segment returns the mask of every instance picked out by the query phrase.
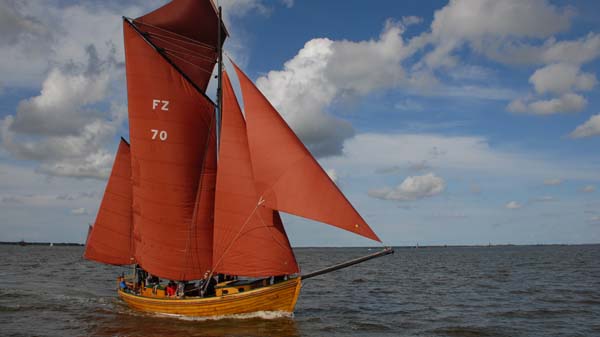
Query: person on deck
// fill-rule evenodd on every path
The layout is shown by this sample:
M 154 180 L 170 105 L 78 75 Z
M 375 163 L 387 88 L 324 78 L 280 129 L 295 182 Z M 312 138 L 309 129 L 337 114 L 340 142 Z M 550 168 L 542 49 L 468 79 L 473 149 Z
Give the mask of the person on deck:
M 168 297 L 174 297 L 176 294 L 177 287 L 173 281 L 170 281 L 165 290 Z
M 120 280 L 119 284 L 119 288 L 123 290 L 124 291 L 128 289 L 126 288 L 128 288 L 126 283 L 124 277 L 119 277 Z

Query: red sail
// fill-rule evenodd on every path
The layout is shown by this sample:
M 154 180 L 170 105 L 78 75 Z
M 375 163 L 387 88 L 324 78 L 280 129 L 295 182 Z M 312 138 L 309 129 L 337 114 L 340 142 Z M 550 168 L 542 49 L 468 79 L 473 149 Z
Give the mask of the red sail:
M 212 164 L 207 152 L 214 125 L 214 107 L 206 97 L 200 93 L 175 69 L 140 36 L 128 21 L 124 21 L 124 29 L 132 167 L 135 257 L 137 262 L 151 274 L 175 280 L 200 279 L 205 269 L 211 265 L 211 259 L 197 241 L 201 231 L 196 230 L 198 226 L 204 227 L 212 221 L 205 212 L 194 211 L 213 207 L 211 198 L 197 200 L 199 183 L 205 180 L 202 174 L 204 166 Z
M 131 170 L 130 146 L 122 139 L 119 146 L 113 166 L 97 216 L 94 226 L 89 229 L 84 256 L 87 259 L 114 265 L 124 265 L 133 263 L 133 251 L 131 234 L 132 230 L 132 214 L 131 207 L 132 203 Z
M 240 83 L 242 91 L 251 159 L 258 194 L 263 197 L 267 206 L 275 209 L 326 223 L 352 232 L 374 240 L 381 241 L 353 207 L 278 113 L 244 73 L 234 64 Z
M 205 90 L 210 78 L 217 59 L 218 33 L 218 14 L 211 0 L 175 0 L 135 20 L 136 24 L 157 47 L 201 89 Z M 221 45 L 225 39 L 227 34 L 222 34 Z
M 216 140 L 216 119 L 213 119 L 213 123 L 210 130 L 209 140 L 205 149 L 200 149 L 206 153 L 203 164 L 203 168 L 198 187 L 192 225 L 190 245 L 190 249 L 188 249 L 186 259 L 187 263 L 186 268 L 197 268 L 202 273 L 211 268 L 213 240 L 213 226 L 217 169 Z
M 227 74 L 223 72 L 223 105 L 222 128 L 219 157 L 219 167 L 217 175 L 215 210 L 213 266 L 215 272 L 233 275 L 259 277 L 298 273 L 298 267 L 278 212 L 263 205 L 255 189 L 245 123 Z

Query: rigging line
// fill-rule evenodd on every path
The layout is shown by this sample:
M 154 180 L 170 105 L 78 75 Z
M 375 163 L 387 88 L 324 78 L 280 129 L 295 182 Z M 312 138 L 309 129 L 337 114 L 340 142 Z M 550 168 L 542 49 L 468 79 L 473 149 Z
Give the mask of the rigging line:
M 179 56 L 168 50 L 164 49 L 162 49 L 166 52 L 164 53 L 172 56 L 178 59 L 195 67 L 204 73 L 212 75 L 212 71 L 209 71 L 200 66 L 189 61 Z
M 135 19 L 127 18 L 128 19 L 132 22 L 134 23 L 143 25 L 154 28 L 160 31 L 175 35 L 182 38 L 182 39 L 190 41 L 192 43 L 206 46 L 210 48 L 214 48 L 212 45 L 193 39 L 184 35 L 179 34 L 172 31 L 167 30 L 163 28 L 149 24 L 145 22 L 136 20 Z
M 168 57 L 163 53 L 162 49 L 157 46 L 145 36 L 143 32 L 141 32 L 139 28 L 135 25 L 133 20 L 124 16 L 123 18 L 139 35 L 143 40 L 147 43 L 157 52 L 162 56 L 164 60 L 168 63 L 187 81 L 193 86 L 200 95 L 214 106 L 215 104 L 201 88 L 184 72 Z
M 202 61 L 209 63 L 216 63 L 217 59 L 216 58 L 212 58 L 199 53 L 193 53 L 195 52 L 188 50 L 190 49 L 181 50 L 165 47 L 160 47 L 164 50 L 169 52 L 174 53 L 182 54 L 186 56 L 199 59 Z M 154 40 L 158 40 L 160 39 L 156 39 Z
M 213 52 L 215 52 L 215 48 L 213 46 L 209 46 L 195 43 L 171 36 L 158 34 L 154 32 L 148 31 L 146 31 L 145 34 L 154 39 L 161 40 L 178 45 L 183 44 L 187 44 L 197 48 L 207 50 Z M 182 45 L 182 48 L 189 48 L 187 47 L 183 47 Z
M 286 246 L 275 237 L 272 232 L 272 231 L 277 229 L 275 225 L 271 226 L 267 225 L 264 221 L 262 217 L 259 212 L 258 217 L 265 228 L 267 228 L 270 235 L 274 242 L 282 248 L 287 250 L 287 246 Z M 283 228 L 283 220 L 281 220 L 281 224 Z M 272 210 L 272 212 L 276 212 L 276 210 Z M 295 256 L 292 250 L 292 256 L 293 254 L 295 258 Z M 287 239 L 287 234 L 285 234 L 285 236 Z M 283 234 L 284 233 L 285 233 L 285 228 L 284 230 Z M 281 219 L 280 215 L 279 218 Z
M 208 61 L 213 62 L 217 62 L 216 57 L 212 58 L 208 56 L 206 56 L 206 53 L 202 53 L 186 47 L 185 46 L 181 46 L 174 43 L 165 39 L 158 37 L 153 37 L 151 38 L 155 41 L 161 41 L 172 46 L 174 46 L 189 52 L 188 55 L 199 58 L 202 58 Z M 169 48 L 163 47 L 160 48 L 167 49 Z M 213 54 L 217 54 L 214 51 L 213 52 Z M 182 52 L 183 54 L 183 51 L 179 51 Z
M 249 223 L 252 217 L 256 212 L 258 208 L 264 204 L 265 200 L 261 196 L 255 207 L 245 221 L 229 244 L 221 255 L 218 261 L 213 265 L 208 278 L 206 284 L 204 288 L 205 290 L 208 285 L 208 281 L 213 275 L 215 270 L 222 261 L 224 257 L 233 245 L 234 242 L 238 239 L 246 225 Z

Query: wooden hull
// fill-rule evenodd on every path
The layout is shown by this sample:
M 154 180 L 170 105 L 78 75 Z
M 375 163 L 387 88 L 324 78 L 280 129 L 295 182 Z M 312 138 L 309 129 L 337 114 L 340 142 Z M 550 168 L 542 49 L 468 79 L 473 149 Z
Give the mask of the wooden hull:
M 264 311 L 293 312 L 298 297 L 300 292 L 301 284 L 300 278 L 296 278 L 287 281 L 241 293 L 209 298 L 189 298 L 181 299 L 144 297 L 124 292 L 119 289 L 118 294 L 130 307 L 145 312 L 169 314 L 199 317 L 224 316 Z

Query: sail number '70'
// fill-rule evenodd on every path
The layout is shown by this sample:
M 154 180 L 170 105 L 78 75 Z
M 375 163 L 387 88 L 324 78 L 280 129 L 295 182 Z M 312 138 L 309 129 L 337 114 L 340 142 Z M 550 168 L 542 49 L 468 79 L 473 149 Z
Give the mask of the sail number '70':
M 171 103 L 167 100 L 153 99 L 152 102 L 152 109 L 155 110 L 160 109 L 158 110 L 167 111 L 169 110 L 169 103 Z M 151 129 L 152 137 L 151 139 L 154 140 L 158 139 L 161 141 L 166 141 L 168 137 L 168 134 L 166 130 Z

